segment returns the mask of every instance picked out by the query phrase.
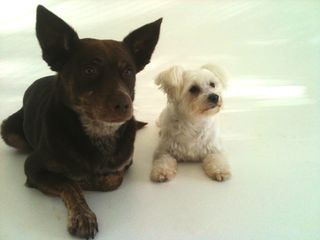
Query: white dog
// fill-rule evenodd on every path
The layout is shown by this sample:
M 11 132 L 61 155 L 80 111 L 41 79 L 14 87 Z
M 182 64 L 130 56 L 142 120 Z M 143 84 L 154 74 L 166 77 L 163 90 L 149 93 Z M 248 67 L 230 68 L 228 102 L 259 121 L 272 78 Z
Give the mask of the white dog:
M 231 175 L 227 161 L 221 151 L 221 147 L 217 115 L 223 105 L 222 92 L 226 86 L 226 78 L 224 72 L 218 67 L 214 65 L 206 65 L 197 70 L 185 70 L 179 66 L 175 66 L 159 74 L 155 81 L 167 95 L 168 102 L 166 107 L 162 112 L 159 118 L 158 123 L 160 130 L 160 142 L 154 154 L 153 165 L 151 173 L 151 180 L 157 182 L 161 182 L 169 180 L 175 176 L 177 168 L 177 162 L 188 161 L 202 161 L 203 168 L 206 174 L 211 178 L 218 181 L 223 181 L 229 178 Z

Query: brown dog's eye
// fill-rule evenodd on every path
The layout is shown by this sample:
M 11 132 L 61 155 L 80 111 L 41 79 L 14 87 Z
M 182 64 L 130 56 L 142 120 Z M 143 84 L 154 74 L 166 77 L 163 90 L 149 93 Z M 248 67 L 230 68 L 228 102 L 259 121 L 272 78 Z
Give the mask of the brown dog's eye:
M 210 82 L 210 86 L 213 88 L 215 88 L 215 83 L 214 82 Z
M 96 67 L 92 66 L 88 66 L 84 68 L 84 71 L 83 71 L 85 75 L 89 76 L 93 76 L 97 75 L 98 71 Z
M 189 90 L 190 93 L 194 94 L 198 94 L 201 90 L 199 86 L 195 85 L 191 86 L 191 88 Z

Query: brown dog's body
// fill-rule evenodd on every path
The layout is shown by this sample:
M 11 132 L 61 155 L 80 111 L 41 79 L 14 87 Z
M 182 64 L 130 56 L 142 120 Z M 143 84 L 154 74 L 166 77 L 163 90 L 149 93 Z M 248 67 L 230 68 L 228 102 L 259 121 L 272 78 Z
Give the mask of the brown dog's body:
M 12 115 L 4 121 L 1 127 L 1 135 L 7 144 L 20 149 L 30 149 L 31 153 L 25 163 L 25 170 L 28 186 L 37 188 L 47 194 L 59 196 L 64 200 L 68 211 L 68 229 L 71 234 L 86 238 L 93 238 L 98 230 L 96 216 L 89 208 L 82 194 L 82 190 L 89 190 L 106 191 L 116 189 L 121 183 L 125 169 L 129 167 L 132 161 L 133 148 L 136 130 L 144 124 L 136 122 L 133 116 L 132 102 L 134 97 L 135 74 L 142 69 L 149 61 L 159 37 L 161 19 L 146 25 L 132 32 L 121 42 L 111 40 L 79 39 L 77 33 L 62 20 L 40 5 L 37 10 L 37 21 L 36 32 L 43 54 L 43 58 L 57 75 L 42 78 L 34 82 L 27 90 L 24 96 L 22 109 Z

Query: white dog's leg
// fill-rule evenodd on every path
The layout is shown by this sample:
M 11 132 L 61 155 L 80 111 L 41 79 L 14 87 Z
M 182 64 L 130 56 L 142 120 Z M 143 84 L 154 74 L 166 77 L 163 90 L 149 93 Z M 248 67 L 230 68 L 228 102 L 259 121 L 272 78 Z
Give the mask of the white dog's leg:
M 177 160 L 168 154 L 164 154 L 154 159 L 153 164 L 153 165 L 150 177 L 152 181 L 157 182 L 162 182 L 170 180 L 175 177 L 177 168 Z
M 224 181 L 230 178 L 231 174 L 230 170 L 229 165 L 223 154 L 219 152 L 214 154 L 209 154 L 203 161 L 202 165 L 206 175 L 213 179 L 217 181 Z

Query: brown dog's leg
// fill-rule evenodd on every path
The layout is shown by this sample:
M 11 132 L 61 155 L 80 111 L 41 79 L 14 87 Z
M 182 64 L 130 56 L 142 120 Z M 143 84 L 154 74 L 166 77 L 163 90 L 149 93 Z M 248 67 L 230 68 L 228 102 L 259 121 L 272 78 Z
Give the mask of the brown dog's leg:
M 98 227 L 97 220 L 95 215 L 90 209 L 85 200 L 79 185 L 73 181 L 58 174 L 42 170 L 37 163 L 36 154 L 31 154 L 26 161 L 25 166 L 25 170 L 27 177 L 27 185 L 31 187 L 35 187 L 44 193 L 49 195 L 58 196 L 62 198 L 65 204 L 68 211 L 68 231 L 73 235 L 83 238 L 93 238 L 98 231 Z
M 80 186 L 83 190 L 94 191 L 111 191 L 117 189 L 121 184 L 123 179 L 124 171 L 119 172 L 108 175 L 99 176 L 95 176 L 89 179 L 83 180 L 78 182 Z

